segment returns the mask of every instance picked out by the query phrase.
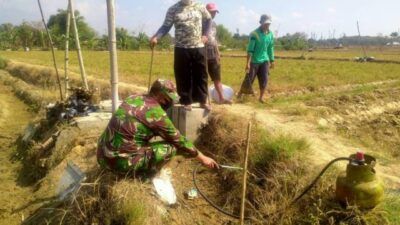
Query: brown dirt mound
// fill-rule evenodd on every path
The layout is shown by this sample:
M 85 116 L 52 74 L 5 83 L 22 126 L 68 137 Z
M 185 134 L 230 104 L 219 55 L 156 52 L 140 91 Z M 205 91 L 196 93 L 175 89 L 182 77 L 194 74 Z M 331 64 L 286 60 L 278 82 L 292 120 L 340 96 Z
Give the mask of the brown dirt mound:
M 42 88 L 47 89 L 54 91 L 58 90 L 58 86 L 54 69 L 47 67 L 27 64 L 13 61 L 9 61 L 5 69 L 12 75 L 18 78 L 23 80 L 28 83 L 38 86 Z M 110 99 L 111 95 L 111 88 L 109 80 L 97 79 L 88 75 L 88 80 L 90 88 L 94 90 L 98 90 L 102 99 Z M 119 92 L 120 96 L 124 98 L 130 95 L 139 92 L 143 92 L 147 90 L 142 87 L 130 84 L 122 83 L 122 82 L 118 84 L 120 89 Z M 70 86 L 81 87 L 82 83 L 80 75 L 70 72 Z M 62 76 L 60 82 L 64 82 Z M 62 87 L 64 84 L 62 83 Z

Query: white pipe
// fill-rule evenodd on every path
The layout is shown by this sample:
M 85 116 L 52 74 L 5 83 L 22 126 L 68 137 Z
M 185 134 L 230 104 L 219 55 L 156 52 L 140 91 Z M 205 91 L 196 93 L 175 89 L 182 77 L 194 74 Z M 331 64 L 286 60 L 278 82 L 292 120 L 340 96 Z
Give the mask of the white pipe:
M 65 69 L 64 67 L 65 73 L 65 90 L 64 95 L 65 93 L 65 99 L 68 99 L 69 80 L 69 76 L 68 72 L 69 66 L 69 44 L 70 30 L 71 12 L 70 5 L 68 2 L 67 14 L 66 33 L 65 52 Z
M 112 105 L 112 112 L 115 112 L 118 106 L 119 99 L 118 94 L 118 73 L 117 52 L 116 42 L 115 21 L 115 4 L 114 0 L 107 0 L 107 4 L 108 26 L 109 45 L 110 61 L 110 69 L 111 77 Z
M 87 79 L 84 65 L 83 60 L 80 43 L 78 30 L 75 16 L 74 9 L 73 5 L 72 0 L 69 0 L 69 4 L 73 25 L 75 37 L 75 42 L 78 55 L 78 57 L 80 69 L 82 79 L 85 89 L 87 90 L 89 89 Z

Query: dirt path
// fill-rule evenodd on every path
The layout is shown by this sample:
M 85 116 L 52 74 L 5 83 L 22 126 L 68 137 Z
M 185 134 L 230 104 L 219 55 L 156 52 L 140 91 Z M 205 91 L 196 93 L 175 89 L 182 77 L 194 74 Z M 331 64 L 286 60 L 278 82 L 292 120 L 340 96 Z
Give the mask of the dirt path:
M 317 166 L 316 168 L 320 168 L 329 161 L 338 157 L 348 156 L 360 150 L 359 146 L 355 146 L 351 141 L 338 136 L 339 135 L 329 132 L 322 132 L 318 130 L 318 125 L 306 122 L 300 121 L 294 117 L 283 116 L 278 113 L 280 111 L 264 109 L 256 109 L 250 106 L 244 105 L 234 105 L 232 106 L 225 106 L 224 109 L 232 113 L 243 116 L 250 117 L 256 113 L 256 120 L 269 131 L 276 133 L 283 133 L 292 135 L 296 137 L 306 138 L 309 142 L 312 153 L 309 160 Z M 387 188 L 392 189 L 400 188 L 400 168 L 397 162 L 385 162 L 385 165 L 379 164 L 379 158 L 377 168 L 379 175 L 385 180 Z M 368 153 L 368 149 L 360 149 L 362 150 Z
M 18 172 L 21 165 L 20 165 L 19 161 L 12 161 L 12 154 L 15 146 L 14 141 L 27 124 L 33 115 L 27 111 L 27 106 L 17 99 L 11 91 L 9 87 L 0 84 L 0 184 L 0 224 L 8 224 L 6 225 L 20 224 L 21 220 L 23 217 L 23 212 L 13 212 L 25 203 L 32 199 L 32 191 L 30 187 L 22 187 L 17 183 Z

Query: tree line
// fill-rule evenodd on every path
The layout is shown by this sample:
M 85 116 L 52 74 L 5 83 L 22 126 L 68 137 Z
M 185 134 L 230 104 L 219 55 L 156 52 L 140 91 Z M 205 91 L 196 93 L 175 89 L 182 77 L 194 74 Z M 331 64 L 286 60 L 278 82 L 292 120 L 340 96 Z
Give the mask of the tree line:
M 314 37 L 309 37 L 304 33 L 298 32 L 293 34 L 289 34 L 276 38 L 275 43 L 276 49 L 291 50 L 303 50 L 316 47 L 328 47 L 369 45 L 381 46 L 400 41 L 399 32 L 394 32 L 387 36 L 376 36 L 372 37 L 366 36 L 361 37 L 357 36 L 348 36 L 344 35 L 340 38 L 318 39 Z M 4 50 L 9 49 L 13 50 L 24 49 L 40 49 L 45 50 L 49 49 L 49 43 L 47 35 L 41 22 L 29 22 L 25 21 L 18 25 L 14 25 L 10 23 L 5 23 L 0 25 L 0 50 Z M 108 35 L 100 35 L 86 22 L 84 17 L 76 9 L 75 16 L 82 48 L 92 50 L 108 50 Z M 117 46 L 118 50 L 145 50 L 149 49 L 149 36 L 143 32 L 133 33 L 122 27 L 116 28 Z M 60 9 L 55 15 L 51 15 L 47 23 L 49 29 L 53 39 L 54 46 L 61 50 L 65 48 L 67 19 L 67 11 Z M 233 49 L 238 50 L 245 50 L 247 45 L 249 36 L 240 34 L 238 29 L 236 33 L 231 33 L 227 28 L 222 25 L 217 25 L 217 37 L 221 45 L 221 50 Z M 158 50 L 168 50 L 172 48 L 174 42 L 173 37 L 168 34 L 159 41 Z M 75 48 L 75 40 L 72 31 L 69 40 L 71 48 Z
M 19 25 L 14 25 L 10 23 L 5 23 L 0 25 L 0 49 L 5 50 L 9 49 L 13 50 L 24 49 L 36 49 L 49 50 L 49 41 L 42 22 L 30 22 L 24 21 Z M 75 13 L 76 21 L 82 48 L 92 50 L 108 50 L 108 35 L 100 35 L 86 22 L 84 17 L 76 10 Z M 117 27 L 116 32 L 118 49 L 123 50 L 134 50 L 149 49 L 149 36 L 143 32 L 136 33 L 131 33 L 126 29 L 121 27 Z M 65 48 L 67 19 L 67 11 L 65 10 L 59 9 L 57 14 L 49 16 L 47 23 L 55 47 L 62 50 Z M 169 48 L 172 43 L 172 37 L 169 34 L 160 41 L 159 48 L 165 49 Z M 70 36 L 69 38 L 70 48 L 75 48 L 75 41 L 74 34 L 70 28 Z

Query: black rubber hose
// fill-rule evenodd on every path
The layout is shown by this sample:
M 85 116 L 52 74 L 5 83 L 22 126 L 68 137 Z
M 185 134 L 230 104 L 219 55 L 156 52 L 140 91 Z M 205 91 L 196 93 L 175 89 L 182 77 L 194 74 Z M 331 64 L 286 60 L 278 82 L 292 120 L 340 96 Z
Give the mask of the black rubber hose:
M 353 159 L 346 157 L 339 157 L 329 162 L 323 169 L 310 185 L 308 185 L 300 195 L 293 200 L 289 206 L 291 206 L 299 200 L 313 188 L 327 170 L 335 163 L 339 161 L 350 161 Z M 198 188 L 196 180 L 196 177 L 198 169 L 203 165 L 199 164 L 195 169 L 193 172 L 193 179 L 194 185 L 197 190 L 199 193 L 209 204 L 220 212 L 224 214 L 233 218 L 240 219 L 240 216 L 234 214 L 226 211 L 217 205 L 212 201 Z M 274 213 L 268 214 L 269 215 L 275 214 L 282 211 L 284 209 L 280 209 L 282 210 L 279 210 Z M 246 220 L 252 219 L 249 217 L 245 217 Z
M 200 164 L 194 169 L 193 174 L 193 179 L 194 185 L 198 192 L 209 204 L 220 212 L 226 215 L 236 219 L 240 219 L 240 216 L 234 214 L 226 211 L 217 205 L 206 196 L 199 188 L 196 181 L 196 177 L 198 169 L 203 166 Z M 245 217 L 246 220 L 252 219 L 249 217 Z
M 320 179 L 322 176 L 329 168 L 333 164 L 339 161 L 350 161 L 353 159 L 346 157 L 339 157 L 329 162 L 323 169 L 320 173 L 313 181 L 310 185 L 306 187 L 302 193 L 292 201 L 290 205 L 292 205 L 295 203 L 311 190 L 316 184 Z

